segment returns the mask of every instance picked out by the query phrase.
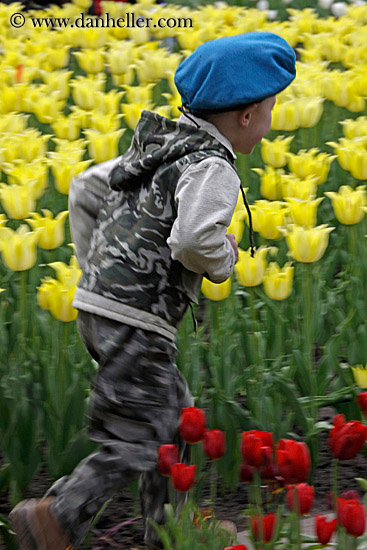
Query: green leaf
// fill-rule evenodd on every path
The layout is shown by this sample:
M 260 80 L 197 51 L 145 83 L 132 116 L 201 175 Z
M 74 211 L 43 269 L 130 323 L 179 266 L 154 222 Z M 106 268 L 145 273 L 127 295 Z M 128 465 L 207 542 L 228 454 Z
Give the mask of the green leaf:
M 367 492 L 367 479 L 363 478 L 355 478 L 356 480 L 364 491 Z

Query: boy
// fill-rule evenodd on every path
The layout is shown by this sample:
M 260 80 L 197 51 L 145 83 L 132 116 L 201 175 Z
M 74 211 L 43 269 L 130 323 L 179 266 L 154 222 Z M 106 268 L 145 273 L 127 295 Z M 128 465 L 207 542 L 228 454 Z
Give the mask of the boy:
M 99 364 L 90 405 L 90 435 L 101 447 L 79 464 L 72 474 L 57 481 L 41 501 L 33 500 L 21 502 L 10 515 L 24 549 L 61 550 L 76 548 L 83 539 L 93 518 L 108 497 L 139 475 L 143 517 L 163 523 L 163 505 L 167 500 L 167 479 L 157 471 L 157 449 L 161 444 L 177 443 L 183 456 L 184 446 L 176 437 L 181 408 L 194 404 L 189 391 L 174 362 L 176 351 L 174 341 L 177 327 L 191 301 L 196 302 L 203 274 L 217 284 L 229 277 L 239 256 L 233 235 L 225 235 L 237 201 L 240 183 L 234 164 L 234 150 L 248 155 L 271 127 L 271 112 L 276 95 L 295 78 L 295 54 L 282 38 L 270 33 L 256 32 L 217 39 L 202 45 L 179 66 L 174 79 L 183 101 L 182 114 L 177 123 L 144 110 L 126 155 L 89 169 L 72 183 L 69 199 L 71 229 L 83 274 L 72 305 L 79 310 L 78 328 L 88 351 Z M 159 539 L 151 527 L 146 524 L 145 539 L 148 548 L 159 548 Z

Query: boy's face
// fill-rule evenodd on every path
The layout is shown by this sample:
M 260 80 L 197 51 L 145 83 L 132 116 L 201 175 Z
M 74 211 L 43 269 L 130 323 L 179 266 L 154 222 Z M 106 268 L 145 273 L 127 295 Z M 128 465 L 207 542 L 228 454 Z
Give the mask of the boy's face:
M 239 117 L 240 131 L 236 143 L 233 144 L 236 151 L 245 154 L 251 153 L 256 144 L 270 131 L 272 118 L 271 114 L 276 100 L 276 96 L 272 96 L 256 104 L 252 105 L 240 112 Z

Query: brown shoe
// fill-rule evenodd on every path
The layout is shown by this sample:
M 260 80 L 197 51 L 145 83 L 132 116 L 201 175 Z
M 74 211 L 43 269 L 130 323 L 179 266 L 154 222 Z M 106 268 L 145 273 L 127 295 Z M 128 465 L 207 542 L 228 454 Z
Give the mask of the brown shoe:
M 72 546 L 55 518 L 49 509 L 54 497 L 49 497 L 41 500 L 32 499 L 20 502 L 9 514 L 9 518 L 16 534 L 20 545 L 21 550 L 72 550 Z

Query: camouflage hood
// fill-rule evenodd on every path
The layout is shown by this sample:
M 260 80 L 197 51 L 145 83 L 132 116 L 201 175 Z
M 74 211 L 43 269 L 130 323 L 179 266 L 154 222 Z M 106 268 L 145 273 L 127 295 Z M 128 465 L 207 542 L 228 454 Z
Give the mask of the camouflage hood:
M 169 165 L 193 151 L 207 150 L 209 145 L 208 134 L 202 130 L 181 122 L 175 122 L 148 111 L 143 111 L 139 122 L 135 130 L 133 140 L 128 150 L 123 156 L 118 166 L 113 169 L 110 176 L 110 186 L 112 190 L 119 191 L 131 190 L 136 186 L 141 185 L 142 181 L 151 179 L 158 168 Z M 211 149 L 215 148 L 211 142 Z

